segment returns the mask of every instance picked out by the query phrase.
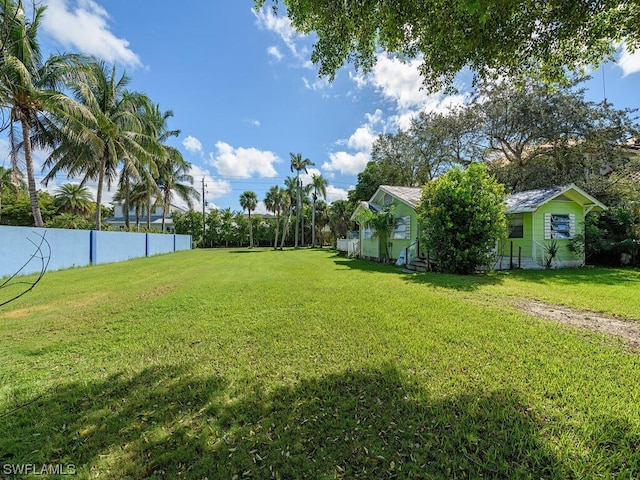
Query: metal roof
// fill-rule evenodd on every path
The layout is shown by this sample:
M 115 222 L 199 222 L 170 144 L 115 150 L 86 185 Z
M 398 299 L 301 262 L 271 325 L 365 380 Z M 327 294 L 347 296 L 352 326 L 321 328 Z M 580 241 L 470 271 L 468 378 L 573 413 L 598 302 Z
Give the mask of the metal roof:
M 378 189 L 390 194 L 395 197 L 410 205 L 411 207 L 416 208 L 420 201 L 422 193 L 422 189 L 418 187 L 403 187 L 395 186 L 381 185 Z
M 570 191 L 572 191 L 580 195 L 584 200 L 583 206 L 590 205 L 592 208 L 597 207 L 606 210 L 606 206 L 573 184 L 564 185 L 526 191 L 510 195 L 505 199 L 506 205 L 506 213 L 508 214 L 528 212 L 532 212 L 544 204 Z
M 563 185 L 561 186 L 557 186 L 521 192 L 511 195 L 506 198 L 506 213 L 518 213 L 534 211 L 540 206 L 558 196 L 568 189 L 568 185 Z

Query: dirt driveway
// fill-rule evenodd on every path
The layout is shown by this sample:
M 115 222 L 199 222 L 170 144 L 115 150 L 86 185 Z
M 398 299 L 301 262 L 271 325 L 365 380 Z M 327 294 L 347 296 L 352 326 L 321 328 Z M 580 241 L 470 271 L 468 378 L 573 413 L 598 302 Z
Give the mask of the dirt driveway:
M 547 304 L 533 300 L 528 300 L 519 303 L 520 308 L 531 315 L 569 325 L 615 336 L 622 338 L 628 341 L 631 346 L 636 349 L 640 349 L 640 322 L 612 317 L 592 312 L 576 310 L 567 307 Z

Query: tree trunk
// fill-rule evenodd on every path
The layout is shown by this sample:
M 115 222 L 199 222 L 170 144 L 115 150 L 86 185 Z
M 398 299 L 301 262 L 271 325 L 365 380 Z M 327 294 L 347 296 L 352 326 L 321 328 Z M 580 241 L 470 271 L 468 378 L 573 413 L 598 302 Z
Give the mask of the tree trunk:
M 296 181 L 296 214 L 295 235 L 295 239 L 294 244 L 295 248 L 299 248 L 299 240 L 300 206 L 301 201 L 300 198 L 300 189 L 299 170 Z
M 124 188 L 125 186 L 125 195 L 123 209 L 125 226 L 127 231 L 129 230 L 130 226 L 129 218 L 130 202 L 130 181 L 127 172 L 124 172 L 125 177 L 124 179 L 125 183 Z
M 278 237 L 280 222 L 280 218 L 279 214 L 276 214 L 276 227 L 275 232 L 274 249 L 277 249 L 278 241 Z
M 147 231 L 151 230 L 150 229 L 151 223 L 150 216 L 151 218 L 151 196 L 149 195 L 147 199 Z
M 163 204 L 162 225 L 162 233 L 166 233 L 165 221 L 166 217 L 167 207 L 169 204 L 169 200 L 168 195 L 169 197 L 168 191 L 166 191 L 163 200 Z
M 254 246 L 253 237 L 253 233 L 251 217 L 251 211 L 252 210 L 248 209 L 249 230 L 250 235 L 249 246 L 251 248 L 255 247 Z
M 314 193 L 313 199 L 312 220 L 312 248 L 315 248 L 316 232 L 316 222 L 315 218 L 316 214 L 316 196 Z
M 284 246 L 285 239 L 288 234 L 289 226 L 291 218 L 291 209 L 290 207 L 289 211 L 285 224 L 283 224 L 282 230 L 282 235 L 280 249 L 282 250 Z M 297 235 L 297 230 L 296 233 Z M 297 247 L 297 242 L 296 245 Z
M 102 191 L 103 187 L 106 161 L 106 156 L 103 154 L 100 161 L 100 170 L 98 174 L 98 179 L 96 197 L 96 230 L 99 231 L 101 230 L 101 211 Z M 127 211 L 124 215 L 128 215 Z
M 23 143 L 25 155 L 25 160 L 27 172 L 29 194 L 32 212 L 34 218 L 35 226 L 42 228 L 44 226 L 38 201 L 33 167 L 32 148 L 29 133 L 29 126 L 27 121 L 23 114 L 21 114 L 21 123 L 23 134 Z

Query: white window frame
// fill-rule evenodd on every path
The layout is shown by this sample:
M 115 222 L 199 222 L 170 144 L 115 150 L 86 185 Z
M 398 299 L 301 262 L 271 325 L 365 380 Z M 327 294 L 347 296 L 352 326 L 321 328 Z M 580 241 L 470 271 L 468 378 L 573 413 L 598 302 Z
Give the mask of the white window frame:
M 391 239 L 396 240 L 401 240 L 410 239 L 411 235 L 411 218 L 408 214 L 407 216 L 398 217 L 395 221 L 393 230 L 391 234 Z

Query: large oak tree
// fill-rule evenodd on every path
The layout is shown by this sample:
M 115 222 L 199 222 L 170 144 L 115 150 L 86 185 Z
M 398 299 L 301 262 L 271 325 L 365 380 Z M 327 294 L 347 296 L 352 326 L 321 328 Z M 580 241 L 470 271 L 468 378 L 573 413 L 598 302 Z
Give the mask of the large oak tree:
M 578 71 L 587 64 L 597 64 L 612 54 L 619 42 L 625 42 L 631 50 L 640 47 L 640 5 L 637 1 L 621 0 L 420 0 L 255 0 L 256 7 L 261 8 L 266 2 L 276 10 L 283 4 L 294 28 L 303 33 L 315 33 L 317 39 L 311 58 L 319 67 L 319 73 L 333 78 L 337 70 L 347 61 L 366 71 L 373 67 L 379 47 L 405 58 L 423 58 L 421 69 L 426 86 L 437 90 L 444 84 L 449 85 L 460 70 L 467 66 L 481 75 L 493 72 L 511 76 L 533 71 L 541 73 L 548 79 L 563 77 L 567 69 Z

